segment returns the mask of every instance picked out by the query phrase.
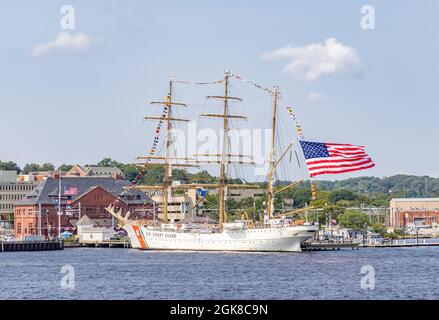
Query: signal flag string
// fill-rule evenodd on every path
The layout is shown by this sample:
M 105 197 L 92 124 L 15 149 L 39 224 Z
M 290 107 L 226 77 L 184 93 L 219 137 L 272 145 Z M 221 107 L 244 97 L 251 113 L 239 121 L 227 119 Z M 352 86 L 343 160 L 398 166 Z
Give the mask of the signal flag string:
M 304 140 L 305 138 L 302 127 L 298 121 L 297 120 L 296 114 L 292 108 L 287 106 L 286 108 L 288 112 L 293 120 L 295 125 L 296 132 L 298 136 L 301 140 Z M 315 183 L 312 177 L 310 179 L 312 195 L 312 200 L 316 200 L 317 198 L 317 188 Z

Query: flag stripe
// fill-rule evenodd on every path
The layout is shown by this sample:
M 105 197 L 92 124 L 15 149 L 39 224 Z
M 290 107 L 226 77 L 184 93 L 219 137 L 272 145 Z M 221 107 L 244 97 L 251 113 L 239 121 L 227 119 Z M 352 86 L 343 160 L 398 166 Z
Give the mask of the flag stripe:
M 317 159 L 322 159 L 320 158 L 308 159 L 306 162 L 308 166 L 321 163 L 341 163 L 348 162 L 357 161 L 365 159 L 364 157 L 351 158 L 347 159 L 342 157 L 330 157 L 332 158 L 328 158 L 328 160 L 314 160 Z
M 335 151 L 345 151 L 349 152 L 356 151 L 365 151 L 365 149 L 363 148 L 340 148 L 328 147 L 329 152 L 330 151 L 334 150 Z
M 356 156 L 363 156 L 368 155 L 364 152 L 345 152 L 329 151 L 329 153 L 332 157 L 332 155 L 337 156 L 349 157 Z
M 363 167 L 354 168 L 350 169 L 338 170 L 330 170 L 320 171 L 316 173 L 310 173 L 311 178 L 312 177 L 323 174 L 336 174 L 350 172 L 362 170 L 371 168 L 375 166 L 374 162 L 373 164 Z
M 325 168 L 339 168 L 342 166 L 339 164 L 335 165 L 325 165 L 309 166 L 309 170 L 317 170 Z M 343 164 L 343 167 L 347 167 L 346 168 L 359 166 L 367 164 L 372 163 L 372 160 L 370 159 L 364 161 L 356 163 L 349 163 Z

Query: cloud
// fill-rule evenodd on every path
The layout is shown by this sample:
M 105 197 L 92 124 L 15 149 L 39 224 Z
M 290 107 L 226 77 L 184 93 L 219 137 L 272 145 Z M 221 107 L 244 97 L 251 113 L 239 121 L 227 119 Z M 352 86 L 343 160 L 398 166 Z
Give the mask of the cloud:
M 323 101 L 327 99 L 326 95 L 315 93 L 309 93 L 307 96 L 307 101 L 313 103 Z
M 60 32 L 53 41 L 39 44 L 34 47 L 32 51 L 32 56 L 37 57 L 54 50 L 59 50 L 66 51 L 70 50 L 73 51 L 87 51 L 90 47 L 91 41 L 90 37 L 86 34 L 82 33 L 71 34 L 67 32 Z
M 263 58 L 269 60 L 274 60 L 289 59 L 290 61 L 284 69 L 284 71 L 290 74 L 297 79 L 301 80 L 312 81 L 317 79 L 324 75 L 347 74 L 355 73 L 360 71 L 362 66 L 360 56 L 354 48 L 344 45 L 334 38 L 327 38 L 324 43 L 313 43 L 309 45 L 300 47 L 293 47 L 289 46 L 264 54 Z

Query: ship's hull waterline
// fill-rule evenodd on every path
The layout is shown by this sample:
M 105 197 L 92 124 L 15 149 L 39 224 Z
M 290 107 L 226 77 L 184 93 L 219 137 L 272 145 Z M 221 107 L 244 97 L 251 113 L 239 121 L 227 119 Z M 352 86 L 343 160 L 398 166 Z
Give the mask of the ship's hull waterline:
M 301 251 L 301 243 L 312 238 L 318 230 L 318 226 L 313 225 L 309 226 L 291 226 L 234 230 L 227 230 L 215 233 L 187 232 L 172 230 L 165 230 L 158 228 L 150 228 L 132 223 L 128 223 L 123 227 L 127 232 L 130 239 L 132 248 L 147 250 L 173 250 L 196 251 L 240 251 L 263 252 L 296 252 Z

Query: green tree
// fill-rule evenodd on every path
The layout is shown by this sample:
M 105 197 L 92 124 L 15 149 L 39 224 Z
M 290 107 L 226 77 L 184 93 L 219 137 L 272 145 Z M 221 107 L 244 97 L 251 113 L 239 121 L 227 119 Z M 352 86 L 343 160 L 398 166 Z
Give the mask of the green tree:
M 34 163 L 29 163 L 31 164 L 26 164 L 24 168 L 23 169 L 23 173 L 28 174 L 32 172 L 50 171 L 54 171 L 55 170 L 55 166 L 53 164 L 49 163 L 45 163 L 41 165 Z
M 337 202 L 342 200 L 351 201 L 355 200 L 357 197 L 357 196 L 353 191 L 344 189 L 342 190 L 336 190 L 330 193 L 328 199 L 331 203 L 336 204 Z
M 342 214 L 341 213 L 338 217 L 338 223 L 344 227 L 359 230 L 363 229 L 365 225 L 368 225 L 369 221 L 368 216 L 365 214 L 361 212 L 352 210 L 348 210 Z
M 386 234 L 387 230 L 386 226 L 384 224 L 378 223 L 373 223 L 371 227 L 373 232 L 380 234 L 382 236 L 384 236 Z
M 28 174 L 32 172 L 38 172 L 40 167 L 39 166 L 38 164 L 32 163 L 30 164 L 26 164 L 23 169 L 23 173 Z
M 105 158 L 103 159 L 97 163 L 98 166 L 109 167 L 116 167 L 122 170 L 124 166 L 124 164 L 116 161 L 110 158 Z
M 21 170 L 19 166 L 14 162 L 10 161 L 4 161 L 6 162 L 0 161 L 0 170 L 14 170 L 18 172 L 21 172 Z
M 122 169 L 121 169 L 126 179 L 130 181 L 134 181 L 137 176 L 140 172 L 139 168 L 135 167 L 137 166 L 126 164 L 128 165 L 124 165 Z
M 45 163 L 39 166 L 39 171 L 53 171 L 55 170 L 55 166 L 53 164 L 49 163 Z
M 57 168 L 57 171 L 67 172 L 68 171 L 73 167 L 73 165 L 63 164 L 61 165 Z

